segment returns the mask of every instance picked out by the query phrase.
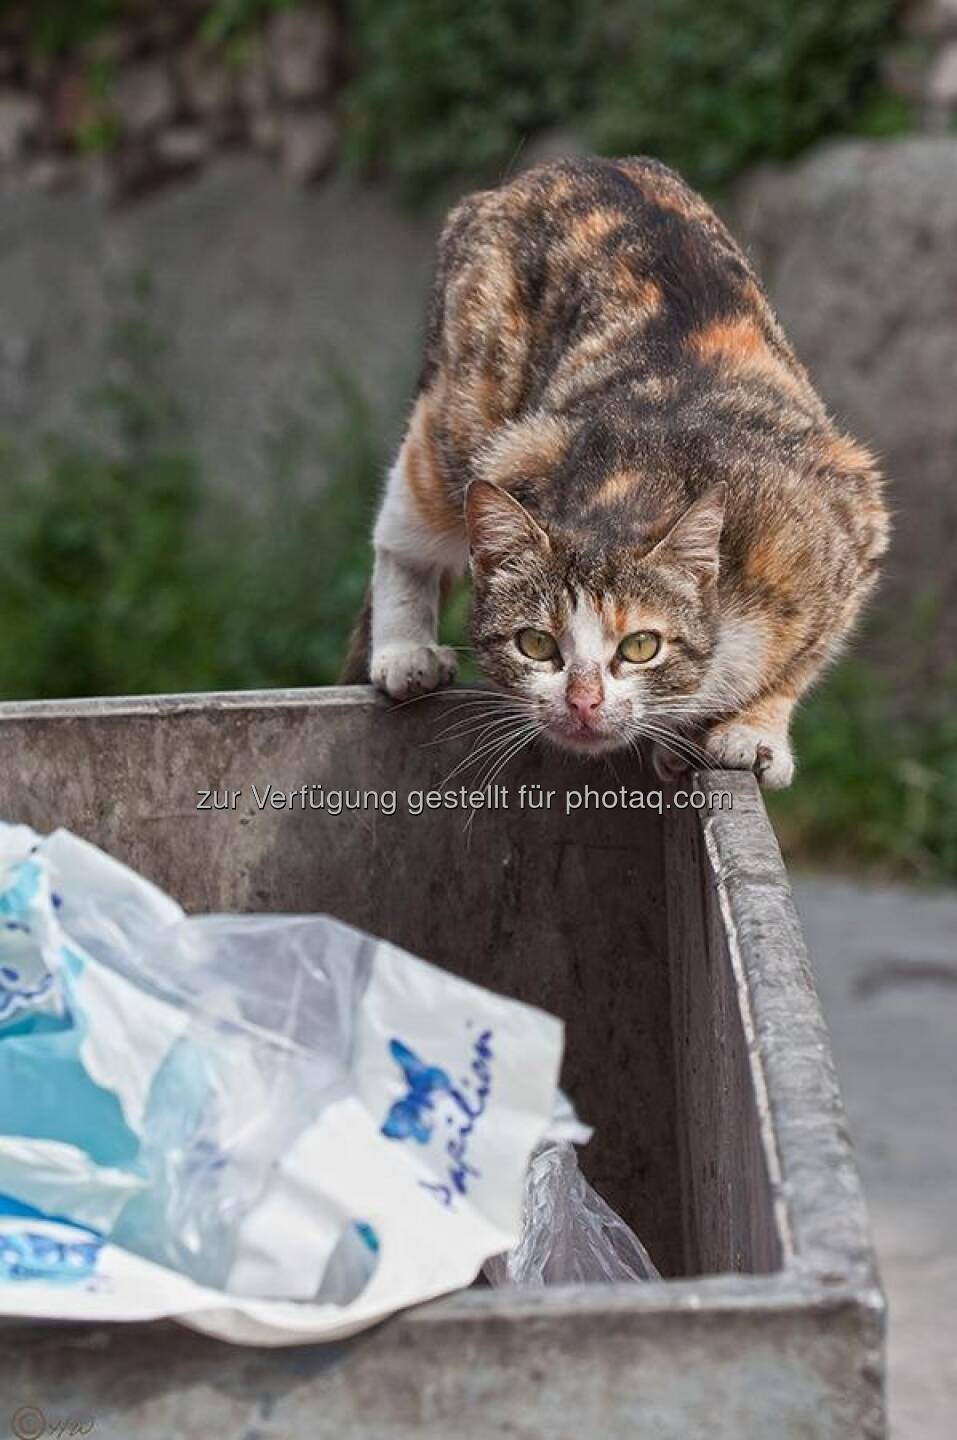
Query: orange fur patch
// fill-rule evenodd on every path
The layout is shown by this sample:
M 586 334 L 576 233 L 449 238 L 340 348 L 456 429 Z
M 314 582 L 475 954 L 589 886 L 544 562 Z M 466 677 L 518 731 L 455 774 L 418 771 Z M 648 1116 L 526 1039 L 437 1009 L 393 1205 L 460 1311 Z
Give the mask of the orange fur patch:
M 641 476 L 635 471 L 618 471 L 607 477 L 593 496 L 593 503 L 599 504 L 614 503 L 631 498 L 637 488 L 641 483 Z
M 568 235 L 569 242 L 578 253 L 584 256 L 589 256 L 594 248 L 607 238 L 607 236 L 627 223 L 627 218 L 619 212 L 611 210 L 596 209 L 579 218 L 573 220 Z
M 461 511 L 451 498 L 436 461 L 432 433 L 432 415 L 428 396 L 424 395 L 417 401 L 403 447 L 401 458 L 404 476 L 414 508 L 426 527 L 442 535 L 461 531 L 463 523 Z
M 713 221 L 714 213 L 703 199 L 683 184 L 676 176 L 661 172 L 638 161 L 621 160 L 617 167 L 638 185 L 645 197 L 663 209 L 667 209 L 688 219 Z
M 640 320 L 649 320 L 659 313 L 664 301 L 663 292 L 659 283 L 652 279 L 636 275 L 623 259 L 616 274 L 617 290 L 624 303 L 638 311 Z
M 797 692 L 788 685 L 773 694 L 765 696 L 749 705 L 738 718 L 739 721 L 765 730 L 786 732 L 789 720 L 797 698 Z
M 702 360 L 729 360 L 739 363 L 747 363 L 764 354 L 767 349 L 765 340 L 754 320 L 750 318 L 716 322 L 689 336 L 689 343 Z
M 643 629 L 654 630 L 664 634 L 668 632 L 667 618 L 663 614 L 640 607 L 629 606 L 609 596 L 603 603 L 599 602 L 596 607 L 602 622 L 603 631 L 607 639 L 617 644 L 627 635 Z
M 809 389 L 802 373 L 796 373 L 770 349 L 759 325 L 754 318 L 747 316 L 739 319 L 716 321 L 689 337 L 688 345 L 700 360 L 726 366 L 738 375 L 756 378 L 787 392 L 797 399 L 805 400 L 809 398 Z

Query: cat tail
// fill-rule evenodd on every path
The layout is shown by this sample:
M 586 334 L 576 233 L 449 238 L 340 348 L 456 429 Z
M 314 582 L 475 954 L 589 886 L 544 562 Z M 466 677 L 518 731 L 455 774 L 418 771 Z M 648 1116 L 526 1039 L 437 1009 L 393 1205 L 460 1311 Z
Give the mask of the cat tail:
M 372 593 L 371 583 L 366 590 L 362 604 L 353 627 L 338 678 L 340 684 L 360 684 L 369 682 L 371 639 Z

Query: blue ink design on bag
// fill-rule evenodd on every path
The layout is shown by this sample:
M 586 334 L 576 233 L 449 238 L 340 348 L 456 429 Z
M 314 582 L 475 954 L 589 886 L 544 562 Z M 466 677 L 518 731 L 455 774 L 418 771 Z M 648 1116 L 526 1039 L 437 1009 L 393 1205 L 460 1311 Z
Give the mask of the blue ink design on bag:
M 28 1008 L 35 1001 L 43 999 L 54 987 L 55 977 L 48 972 L 34 986 L 22 983 L 20 973 L 16 968 L 8 965 L 0 965 L 0 1023 L 5 1022 L 19 1010 Z
M 452 1129 L 444 1143 L 446 1166 L 445 1179 L 438 1181 L 419 1180 L 420 1186 L 436 1196 L 442 1206 L 451 1207 L 456 1195 L 467 1195 L 472 1180 L 480 1178 L 480 1172 L 469 1157 L 470 1139 L 486 1109 L 492 1088 L 493 1031 L 484 1030 L 474 1041 L 469 1072 L 456 1086 L 443 1069 L 426 1066 L 400 1039 L 390 1041 L 390 1053 L 402 1069 L 409 1087 L 408 1094 L 392 1105 L 381 1133 L 391 1139 L 411 1139 L 422 1145 L 428 1144 L 433 1135 L 436 1106 L 435 1095 L 447 1096 L 450 1103 L 444 1122 Z
M 58 1240 L 37 1231 L 23 1230 L 0 1233 L 0 1281 L 40 1281 L 53 1284 L 77 1284 L 93 1279 L 103 1241 L 93 1235 L 79 1241 Z
M 40 891 L 41 869 L 34 861 L 23 861 L 12 867 L 10 883 L 0 893 L 0 919 L 3 931 L 31 935 L 30 915 L 31 906 Z M 18 967 L 12 964 L 0 962 L 0 1023 L 4 1023 L 19 1011 L 42 999 L 53 989 L 55 982 L 53 974 L 45 973 L 33 983 L 25 981 Z M 2 951 L 2 936 L 0 936 L 0 951 Z
M 494 1032 L 486 1030 L 479 1035 L 474 1043 L 470 1077 L 463 1078 L 459 1087 L 449 1086 L 449 1093 L 460 1114 L 448 1116 L 449 1123 L 457 1126 L 446 1144 L 446 1155 L 449 1162 L 445 1182 L 419 1182 L 422 1187 L 434 1195 L 444 1207 L 451 1207 L 456 1194 L 464 1195 L 468 1193 L 470 1181 L 481 1177 L 481 1173 L 468 1157 L 469 1142 L 477 1123 L 485 1111 L 492 1086 L 492 1063 L 494 1056 L 491 1044 Z M 474 1096 L 467 1093 L 474 1082 Z
M 354 1227 L 360 1238 L 371 1253 L 378 1254 L 380 1247 L 380 1243 L 378 1235 L 374 1228 L 367 1221 L 355 1221 Z
M 389 1046 L 390 1054 L 402 1070 L 408 1087 L 408 1093 L 392 1105 L 380 1132 L 389 1139 L 411 1139 L 420 1144 L 427 1144 L 432 1132 L 432 1123 L 427 1114 L 434 1111 L 433 1091 L 448 1092 L 452 1083 L 446 1072 L 438 1067 L 428 1067 L 400 1040 L 393 1038 Z

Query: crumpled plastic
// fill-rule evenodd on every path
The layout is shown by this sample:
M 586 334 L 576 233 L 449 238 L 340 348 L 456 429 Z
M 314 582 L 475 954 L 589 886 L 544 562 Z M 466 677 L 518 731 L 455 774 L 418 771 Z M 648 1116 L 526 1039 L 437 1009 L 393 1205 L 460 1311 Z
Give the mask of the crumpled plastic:
M 661 1277 L 643 1244 L 629 1227 L 594 1190 L 580 1170 L 574 1145 L 567 1139 L 547 1140 L 532 1154 L 527 1173 L 521 1236 L 515 1248 L 486 1262 L 483 1272 L 491 1285 L 541 1287 L 548 1285 L 610 1283 L 654 1280 Z
M 41 838 L 26 827 L 0 825 L 0 1314 L 76 1320 L 141 1320 L 172 1316 L 228 1340 L 263 1345 L 343 1338 L 403 1307 L 471 1284 L 487 1257 L 511 1248 L 519 1237 L 527 1158 L 552 1125 L 563 1042 L 561 1022 L 529 1006 L 491 994 L 326 916 L 186 916 L 175 902 L 134 872 L 67 831 Z M 560 1123 L 569 1134 L 582 1129 L 568 1112 Z

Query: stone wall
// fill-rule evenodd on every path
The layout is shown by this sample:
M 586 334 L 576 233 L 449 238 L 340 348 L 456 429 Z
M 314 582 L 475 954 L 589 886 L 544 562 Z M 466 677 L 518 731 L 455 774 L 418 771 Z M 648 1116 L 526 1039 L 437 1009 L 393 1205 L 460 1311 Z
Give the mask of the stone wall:
M 85 189 L 44 193 L 11 179 L 0 197 L 0 428 L 13 425 L 62 431 L 92 423 L 83 397 L 111 374 L 112 340 L 121 322 L 135 313 L 158 342 L 154 359 L 157 377 L 177 402 L 209 479 L 253 497 L 265 474 L 265 444 L 290 415 L 320 421 L 323 360 L 331 358 L 362 385 L 389 445 L 416 375 L 438 214 L 400 211 L 381 188 L 335 173 L 323 184 L 303 191 L 290 185 L 263 159 L 239 153 L 226 155 L 188 185 L 165 188 L 132 205 L 110 206 Z
M 758 171 L 744 184 L 738 197 L 736 227 L 747 241 L 793 343 L 837 418 L 876 449 L 889 479 L 895 534 L 887 564 L 884 595 L 905 622 L 914 621 L 926 600 L 935 600 L 934 628 L 942 659 L 953 660 L 957 605 L 957 185 L 957 137 L 943 136 L 888 142 L 845 142 L 826 145 L 791 167 Z
M 912 105 L 916 125 L 933 132 L 944 132 L 951 129 L 957 115 L 957 0 L 911 0 L 907 4 L 899 43 L 887 54 L 884 65 L 884 78 L 890 89 Z
M 21 26 L 0 29 L 0 166 L 45 189 L 89 184 L 115 198 L 134 196 L 158 184 L 196 172 L 226 149 L 251 148 L 268 156 L 294 181 L 309 182 L 324 175 L 334 161 L 337 135 L 333 101 L 340 72 L 339 28 L 331 1 L 280 9 L 255 30 L 228 44 L 208 34 L 208 5 L 194 0 L 169 0 L 163 5 L 150 5 L 61 59 L 38 52 Z

